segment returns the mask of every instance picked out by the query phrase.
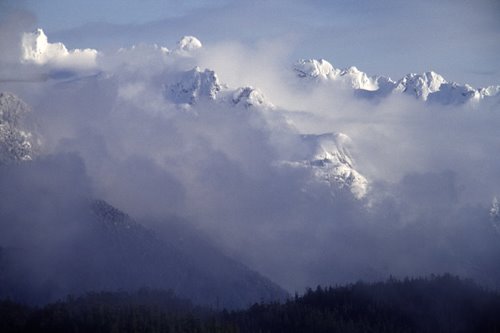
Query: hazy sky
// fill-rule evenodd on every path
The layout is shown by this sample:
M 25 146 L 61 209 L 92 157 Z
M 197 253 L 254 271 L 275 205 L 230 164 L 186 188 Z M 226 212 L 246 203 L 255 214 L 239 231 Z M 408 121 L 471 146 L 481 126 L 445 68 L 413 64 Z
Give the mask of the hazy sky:
M 479 86 L 500 84 L 500 2 L 496 0 L 453 0 L 433 1 L 425 0 L 408 2 L 391 0 L 377 1 L 362 0 L 358 1 L 336 0 L 286 1 L 282 0 L 260 1 L 231 1 L 227 0 L 207 1 L 112 0 L 106 1 L 89 0 L 85 1 L 43 0 L 3 0 L 3 16 L 12 9 L 28 11 L 34 15 L 36 25 L 43 28 L 52 40 L 60 40 L 70 47 L 93 47 L 100 48 L 125 46 L 141 42 L 154 42 L 164 45 L 171 45 L 182 35 L 191 34 L 200 38 L 203 42 L 238 41 L 251 45 L 263 42 L 285 42 L 290 61 L 300 58 L 326 58 L 336 67 L 341 68 L 353 65 L 370 74 L 390 75 L 395 80 L 409 72 L 437 71 L 449 80 Z

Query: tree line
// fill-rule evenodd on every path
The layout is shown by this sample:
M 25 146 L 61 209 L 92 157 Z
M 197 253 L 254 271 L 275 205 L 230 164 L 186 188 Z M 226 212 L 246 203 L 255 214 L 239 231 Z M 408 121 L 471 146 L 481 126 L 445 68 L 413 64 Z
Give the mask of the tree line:
M 254 304 L 245 309 L 231 311 L 195 306 L 191 302 L 178 298 L 170 291 L 143 289 L 133 293 L 121 292 L 106 292 L 90 293 L 77 297 L 68 296 L 65 300 L 39 307 L 25 305 L 9 300 L 0 301 L 0 332 L 98 333 L 103 332 L 166 332 L 170 333 L 185 332 L 302 332 L 344 332 L 500 332 L 500 295 L 497 291 L 487 290 L 470 281 L 447 275 L 399 280 L 392 278 L 384 282 L 370 283 L 359 282 L 342 286 L 319 287 L 308 290 L 302 295 L 297 294 L 286 301 Z

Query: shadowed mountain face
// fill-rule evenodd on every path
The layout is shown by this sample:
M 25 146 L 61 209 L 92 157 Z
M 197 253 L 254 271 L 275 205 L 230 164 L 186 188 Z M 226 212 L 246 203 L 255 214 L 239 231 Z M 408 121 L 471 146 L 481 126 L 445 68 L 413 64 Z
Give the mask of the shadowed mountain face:
M 136 289 L 144 285 L 155 288 L 167 288 L 198 303 L 232 308 L 245 306 L 257 301 L 282 299 L 287 295 L 282 289 L 264 277 L 222 254 L 201 235 L 174 220 L 168 223 L 160 223 L 164 227 L 156 233 L 139 225 L 122 212 L 102 201 L 94 201 L 92 205 L 92 211 L 97 217 L 97 234 L 101 236 L 102 246 L 108 249 L 109 260 L 98 263 L 98 271 L 107 272 L 101 281 L 111 284 L 104 289 L 120 286 L 125 289 Z
M 144 227 L 119 210 L 102 201 L 83 200 L 77 195 L 73 197 L 61 196 L 60 192 L 46 189 L 45 200 L 31 200 L 37 197 L 37 182 L 41 179 L 35 179 L 31 184 L 35 192 L 34 196 L 24 192 L 27 188 L 20 187 L 13 195 L 18 197 L 25 196 L 24 206 L 19 206 L 19 199 L 5 200 L 0 204 L 3 236 L 0 251 L 0 298 L 8 297 L 15 300 L 33 303 L 45 303 L 72 294 L 78 294 L 86 291 L 109 290 L 135 290 L 144 287 L 173 290 L 177 294 L 197 303 L 216 307 L 239 308 L 257 301 L 283 299 L 287 293 L 272 282 L 224 255 L 200 234 L 176 221 L 162 221 L 163 228 L 157 233 Z M 27 165 L 17 165 L 16 169 L 24 169 Z M 51 164 L 46 161 L 38 164 Z

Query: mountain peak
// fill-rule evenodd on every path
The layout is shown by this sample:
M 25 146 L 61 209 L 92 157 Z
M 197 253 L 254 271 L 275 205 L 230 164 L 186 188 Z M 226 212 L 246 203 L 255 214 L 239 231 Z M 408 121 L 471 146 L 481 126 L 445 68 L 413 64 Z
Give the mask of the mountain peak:
M 323 59 L 318 60 L 314 59 L 305 60 L 303 59 L 295 63 L 294 70 L 299 78 L 309 78 L 318 79 L 324 81 L 338 81 L 343 85 L 354 89 L 377 90 L 378 86 L 375 78 L 368 77 L 366 73 L 362 72 L 358 68 L 354 66 L 341 70 L 335 68 L 327 61 Z
M 348 68 L 343 71 L 344 73 L 349 74 L 358 74 L 362 72 L 355 66 L 352 66 Z
M 396 83 L 396 87 L 395 90 L 413 95 L 419 99 L 427 100 L 429 94 L 434 93 L 440 90 L 441 85 L 447 82 L 442 76 L 432 71 L 421 74 L 414 73 L 408 74 Z
M 314 59 L 302 59 L 294 64 L 293 68 L 296 73 L 299 77 L 306 77 L 313 78 L 326 79 L 333 78 L 338 75 L 338 71 L 333 67 L 331 63 L 323 59 L 318 60 Z
M 270 102 L 267 102 L 265 97 L 263 93 L 258 89 L 248 86 L 246 87 L 240 87 L 233 93 L 232 98 L 232 102 L 236 105 L 242 105 L 246 108 L 254 106 L 271 106 Z
M 183 51 L 187 51 L 187 52 L 202 48 L 202 44 L 199 39 L 193 36 L 184 36 L 178 41 L 177 46 L 178 50 Z
M 329 84 L 330 81 L 337 82 L 343 87 L 354 89 L 357 96 L 370 99 L 387 97 L 392 93 L 403 93 L 411 95 L 420 100 L 432 103 L 437 103 L 446 105 L 451 104 L 462 104 L 480 101 L 484 99 L 495 98 L 500 98 L 500 86 L 491 86 L 477 89 L 465 84 L 460 84 L 453 82 L 449 82 L 441 75 L 433 71 L 424 72 L 420 74 L 412 73 L 406 75 L 398 81 L 394 81 L 388 77 L 382 76 L 369 76 L 365 73 L 354 66 L 352 66 L 342 70 L 334 68 L 329 62 L 323 59 L 318 60 L 314 59 L 305 60 L 301 59 L 294 64 L 293 69 L 296 74 L 299 78 L 304 78 L 315 79 L 316 82 Z
M 375 79 L 367 76 L 367 74 L 361 71 L 355 66 L 352 66 L 348 68 L 341 71 L 340 75 L 343 79 L 346 84 L 351 87 L 355 89 L 360 89 L 372 91 L 373 90 L 377 90 L 378 88 L 377 84 Z
M 179 104 L 188 104 L 193 105 L 201 98 L 207 98 L 211 100 L 215 100 L 218 93 L 221 91 L 222 87 L 215 72 L 209 69 L 201 70 L 198 66 L 188 71 L 180 73 L 180 76 L 176 82 L 166 85 L 166 93 L 168 98 L 172 101 Z
M 309 170 L 314 181 L 324 183 L 330 187 L 332 194 L 339 190 L 350 192 L 354 198 L 361 199 L 365 197 L 368 191 L 368 180 L 356 170 L 354 161 L 347 147 L 351 144 L 351 140 L 347 135 L 340 133 L 327 133 L 323 134 L 308 134 L 300 135 L 300 141 L 304 151 L 295 159 L 291 161 L 282 161 L 280 165 L 288 167 Z
M 354 161 L 347 147 L 351 143 L 351 139 L 346 135 L 342 133 L 327 133 L 319 135 L 302 135 L 303 140 L 311 146 L 313 154 L 309 158 L 309 164 L 316 179 L 327 182 L 329 184 L 340 189 L 346 189 L 350 191 L 355 198 L 360 199 L 364 197 L 368 190 L 368 180 L 356 170 Z

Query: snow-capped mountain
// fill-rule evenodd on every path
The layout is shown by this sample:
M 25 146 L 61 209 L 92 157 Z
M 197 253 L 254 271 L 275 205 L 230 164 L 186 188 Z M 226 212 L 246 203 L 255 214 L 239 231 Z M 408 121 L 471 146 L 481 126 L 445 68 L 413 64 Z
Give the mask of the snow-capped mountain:
M 184 51 L 188 52 L 202 48 L 202 44 L 199 39 L 193 36 L 184 36 L 178 41 L 177 45 L 177 49 L 180 51 Z
M 321 135 L 303 135 L 302 137 L 305 142 L 313 147 L 314 154 L 307 162 L 312 170 L 316 178 L 327 182 L 333 186 L 343 189 L 348 189 L 355 197 L 359 199 L 365 196 L 368 190 L 368 180 L 356 170 L 354 161 L 347 147 L 352 140 L 346 135 L 341 133 L 329 133 Z
M 350 191 L 355 198 L 360 199 L 364 197 L 368 190 L 368 180 L 355 169 L 353 160 L 346 146 L 350 143 L 350 139 L 344 134 L 336 134 L 330 133 L 321 135 L 302 135 L 301 140 L 309 153 L 302 160 L 281 162 L 277 164 L 310 169 L 313 181 L 326 182 L 335 190 L 339 189 Z M 165 86 L 166 98 L 177 104 L 192 106 L 200 102 L 211 103 L 224 103 L 232 107 L 242 106 L 246 108 L 253 107 L 256 112 L 274 108 L 273 104 L 267 101 L 263 93 L 258 89 L 251 87 L 244 87 L 233 89 L 219 82 L 217 74 L 213 71 L 197 67 L 189 71 L 181 72 L 174 76 L 177 80 Z M 309 77 L 323 77 L 330 75 L 327 62 L 309 64 L 316 69 Z M 362 83 L 366 75 L 358 75 L 359 71 L 352 69 L 338 74 L 353 83 L 354 78 L 360 79 Z
M 167 71 L 164 79 L 160 79 L 163 83 L 163 95 L 168 101 L 177 105 L 184 109 L 209 103 L 222 103 L 231 107 L 251 108 L 255 111 L 273 110 L 275 106 L 266 98 L 260 89 L 249 86 L 233 88 L 221 83 L 217 74 L 213 70 L 196 66 L 190 70 L 184 71 Z M 348 139 L 344 134 L 328 134 L 320 136 L 306 135 L 301 138 L 308 150 L 308 155 L 299 161 L 292 161 L 290 165 L 305 167 L 311 170 L 312 180 L 327 183 L 336 189 L 348 189 L 358 200 L 366 195 L 368 181 L 360 173 L 355 170 L 352 158 L 345 146 Z M 295 65 L 295 70 L 299 76 L 320 80 L 341 80 L 345 85 L 360 89 L 374 90 L 378 87 L 376 81 L 354 67 L 343 70 L 334 69 L 332 65 L 325 60 L 301 61 Z M 148 63 L 154 63 L 161 67 L 166 57 L 184 57 L 189 55 L 202 47 L 202 43 L 194 36 L 185 36 L 180 39 L 174 52 L 169 51 L 166 47 L 155 46 L 148 48 L 144 45 L 118 51 L 119 59 L 132 66 L 132 72 L 136 66 L 143 66 L 142 59 L 148 54 Z M 26 44 L 39 51 L 41 57 L 54 57 L 58 54 L 69 54 L 63 44 L 47 44 L 47 38 L 40 28 L 35 34 L 25 35 L 25 39 L 32 42 Z M 134 60 L 139 56 L 139 61 Z M 31 47 L 25 47 L 28 51 Z M 127 70 L 126 66 L 121 70 Z
M 263 109 L 275 108 L 273 104 L 267 100 L 263 93 L 260 89 L 249 86 L 241 87 L 234 89 L 219 81 L 218 75 L 213 70 L 207 69 L 202 70 L 199 66 L 190 70 L 178 72 L 173 74 L 169 73 L 168 81 L 164 85 L 165 96 L 169 101 L 179 105 L 192 106 L 201 102 L 209 102 L 225 103 L 231 106 L 242 106 L 245 108 L 255 107 Z
M 31 160 L 36 152 L 36 148 L 39 143 L 37 137 L 24 125 L 24 119 L 29 111 L 28 106 L 19 98 L 13 93 L 0 93 L 0 164 L 7 163 L 13 161 L 22 161 Z
M 351 86 L 355 89 L 362 89 L 370 91 L 378 89 L 377 83 L 377 79 L 368 77 L 365 73 L 359 70 L 354 66 L 353 66 L 341 71 L 339 76 L 345 82 Z
M 319 135 L 300 135 L 301 142 L 307 147 L 308 154 L 299 160 L 293 161 L 285 161 L 280 165 L 296 168 L 302 168 L 310 170 L 312 176 L 315 181 L 324 182 L 331 186 L 334 192 L 340 189 L 350 191 L 355 198 L 360 199 L 367 195 L 369 184 L 367 179 L 355 169 L 355 163 L 347 147 L 351 144 L 351 140 L 347 135 L 340 133 L 327 133 Z
M 293 69 L 299 77 L 304 78 L 314 79 L 321 80 L 335 79 L 340 75 L 340 70 L 336 69 L 327 61 L 323 59 L 318 60 L 314 59 L 310 59 L 306 60 L 302 59 L 293 65 Z
M 411 73 L 396 81 L 384 76 L 370 76 L 354 67 L 350 67 L 346 69 L 336 69 L 328 61 L 324 60 L 308 59 L 310 60 L 300 60 L 293 65 L 293 70 L 299 78 L 312 80 L 319 83 L 334 82 L 339 82 L 342 86 L 354 89 L 357 96 L 368 98 L 381 97 L 385 97 L 393 93 L 404 93 L 413 96 L 417 99 L 431 103 L 448 104 L 462 104 L 470 102 L 475 102 L 492 97 L 499 97 L 500 86 L 492 86 L 478 89 L 474 88 L 469 85 L 446 81 L 442 76 L 432 71 L 427 72 L 420 74 Z
M 231 99 L 234 105 L 243 105 L 245 108 L 254 107 L 273 108 L 274 106 L 268 101 L 266 99 L 263 93 L 259 89 L 249 86 L 247 87 L 243 87 L 236 89 L 232 95 Z
M 132 72 L 132 76 L 137 71 L 137 67 L 144 66 L 143 59 L 149 64 L 155 63 L 155 75 L 164 75 L 159 80 L 154 79 L 151 84 L 159 85 L 162 92 L 162 98 L 185 109 L 202 106 L 206 103 L 223 103 L 227 106 L 249 108 L 257 112 L 277 109 L 258 88 L 249 86 L 229 87 L 220 81 L 219 77 L 214 70 L 196 66 L 189 70 L 177 70 L 168 68 L 168 59 L 191 60 L 196 51 L 203 47 L 201 41 L 191 35 L 180 38 L 174 51 L 156 45 L 151 48 L 137 47 L 127 50 L 120 50 L 118 59 L 131 66 L 121 68 Z M 310 59 L 297 61 L 292 68 L 297 77 L 303 82 L 328 85 L 333 82 L 332 89 L 340 87 L 354 90 L 355 95 L 365 98 L 385 98 L 394 94 L 407 94 L 428 103 L 453 104 L 460 104 L 480 101 L 487 98 L 500 98 L 500 86 L 476 89 L 469 86 L 447 81 L 440 75 L 432 71 L 421 74 L 409 74 L 396 81 L 384 76 L 370 76 L 353 66 L 345 69 L 338 69 L 325 59 Z M 346 145 L 347 136 L 329 134 L 321 136 L 303 136 L 302 141 L 307 142 L 308 155 L 299 160 L 288 161 L 293 165 L 309 168 L 315 180 L 326 181 L 333 186 L 343 189 L 348 188 L 355 198 L 364 198 L 368 189 L 368 180 L 357 171 Z M 25 34 L 23 41 L 23 61 L 29 61 L 39 64 L 50 63 L 63 58 L 73 57 L 81 53 L 92 55 L 95 62 L 96 52 L 76 50 L 68 51 L 62 43 L 49 44 L 44 32 L 40 29 L 32 34 Z
M 343 69 L 338 69 L 325 59 L 302 59 L 293 64 L 292 68 L 298 77 L 318 83 L 337 82 L 342 86 L 354 89 L 357 96 L 368 98 L 382 98 L 394 93 L 404 93 L 429 103 L 450 104 L 461 104 L 494 98 L 500 99 L 500 86 L 493 86 L 481 88 L 474 88 L 468 85 L 448 81 L 440 75 L 431 71 L 420 74 L 411 73 L 396 81 L 384 76 L 370 76 L 353 66 Z M 96 69 L 98 65 L 97 59 L 99 52 L 93 49 L 80 49 L 68 50 L 63 43 L 50 43 L 42 28 L 33 32 L 24 34 L 21 43 L 22 62 L 40 65 L 50 65 L 52 70 L 71 69 L 75 70 Z M 199 98 L 203 96 L 213 99 L 222 88 L 215 73 L 209 69 L 202 70 L 197 67 L 176 81 L 168 84 L 165 92 L 174 103 L 185 104 L 192 104 Z M 171 53 L 166 47 L 157 47 L 163 56 L 170 54 L 178 56 L 188 56 L 203 46 L 200 40 L 193 36 L 184 36 L 178 42 L 175 50 Z M 259 98 L 249 103 L 254 106 Z M 255 92 L 252 97 L 257 97 Z
M 216 250 L 209 240 L 164 217 L 169 214 L 185 215 L 237 258 L 291 288 L 303 283 L 316 283 L 317 271 L 325 281 L 336 274 L 323 268 L 346 272 L 342 279 L 365 274 L 369 277 L 394 271 L 406 274 L 405 260 L 413 257 L 426 260 L 441 250 L 441 239 L 454 232 L 433 227 L 435 221 L 455 221 L 457 184 L 463 182 L 478 194 L 498 187 L 494 173 L 496 163 L 492 134 L 498 121 L 494 112 L 482 113 L 483 106 L 494 106 L 500 99 L 500 85 L 479 89 L 448 81 L 437 73 L 409 74 L 396 81 L 384 76 L 371 76 L 354 67 L 339 70 L 326 60 L 299 60 L 288 73 L 282 73 L 283 64 L 270 63 L 255 71 L 257 87 L 241 81 L 253 68 L 246 55 L 225 64 L 214 60 L 227 59 L 232 49 L 204 50 L 201 41 L 188 35 L 171 47 L 143 44 L 107 53 L 88 52 L 92 71 L 78 67 L 79 51 L 66 49 L 62 43 L 50 43 L 42 30 L 24 37 L 23 57 L 14 67 L 45 77 L 39 81 L 6 80 L 0 84 L 34 102 L 36 116 L 44 117 L 41 130 L 54 155 L 36 156 L 36 135 L 20 120 L 29 108 L 13 94 L 0 94 L 0 155 L 2 188 L 0 235 L 0 296 L 31 287 L 40 299 L 62 296 L 69 292 L 116 288 L 132 289 L 144 286 L 174 289 L 178 294 L 210 304 L 222 294 L 221 302 L 237 306 L 282 294 L 275 285 Z M 452 248 L 458 253 L 440 252 L 452 271 L 472 270 L 475 259 L 495 256 L 460 252 L 469 245 Z M 372 245 L 386 239 L 394 245 L 374 251 L 362 249 L 359 263 L 344 262 L 340 254 L 353 250 L 351 239 Z M 438 231 L 428 250 L 403 244 L 407 239 L 428 241 L 423 233 L 416 235 L 412 226 L 429 218 L 429 234 Z M 498 237 L 498 203 L 493 203 L 489 216 L 481 209 L 484 233 Z M 426 106 L 430 103 L 480 105 L 481 112 L 468 112 L 469 107 L 449 107 L 444 117 L 427 118 L 436 108 Z M 104 202 L 88 202 L 101 196 L 151 225 L 158 223 L 153 232 Z M 47 165 L 42 160 L 69 152 L 76 154 L 67 173 L 59 160 Z M 58 226 L 82 227 L 81 238 L 69 238 L 64 230 L 45 228 L 56 220 Z M 19 242 L 9 240 L 9 228 L 30 241 L 19 247 L 28 254 L 16 253 Z M 457 178 L 438 173 L 456 161 Z M 261 264 L 269 252 L 279 248 L 283 256 Z M 75 192 L 85 198 L 69 206 L 65 200 Z M 345 220 L 350 229 L 338 230 L 333 215 Z M 411 114 L 410 118 L 399 106 L 408 107 L 430 111 Z M 477 169 L 489 177 L 479 177 L 481 184 L 467 174 Z M 357 98 L 374 98 L 373 102 L 392 99 L 390 103 L 359 103 Z M 250 63 L 241 76 L 227 70 Z M 227 73 L 238 84 L 227 86 L 221 73 Z M 378 230 L 398 230 L 405 227 L 403 237 Z M 417 267 L 431 271 L 440 260 Z M 32 182 L 42 171 L 45 176 L 38 187 Z M 352 143 L 348 136 L 334 131 L 344 129 L 357 140 Z M 357 152 L 368 154 L 358 160 L 368 164 L 355 164 Z M 469 154 L 474 163 L 462 162 L 463 153 Z M 478 114 L 477 123 L 461 125 Z M 70 79 L 52 73 L 72 72 Z M 64 188 L 60 193 L 47 193 L 52 188 Z M 30 260 L 17 266 L 15 258 Z M 300 259 L 286 264 L 287 256 Z M 35 193 L 29 201 L 24 199 L 26 193 Z M 297 282 L 287 279 L 297 272 Z M 223 66 L 219 73 L 210 65 Z M 55 243 L 51 236 L 64 235 Z
M 148 55 L 147 63 L 153 63 L 164 77 L 159 79 L 164 99 L 183 108 L 199 107 L 207 103 L 221 103 L 231 107 L 251 108 L 257 112 L 276 109 L 258 88 L 249 86 L 237 87 L 229 87 L 222 82 L 214 70 L 196 66 L 189 70 L 162 70 L 168 63 L 168 59 L 178 57 L 189 59 L 204 45 L 194 36 L 185 36 L 180 39 L 174 51 L 170 51 L 165 47 L 156 46 L 148 49 L 138 48 L 119 51 L 121 59 L 131 65 L 132 74 L 137 66 L 144 66 L 144 55 Z M 302 81 L 320 84 L 339 83 L 331 87 L 341 87 L 354 90 L 356 95 L 366 98 L 382 98 L 395 94 L 407 94 L 426 102 L 446 104 L 459 104 L 499 95 L 500 87 L 492 87 L 476 89 L 469 86 L 448 82 L 437 73 L 409 74 L 396 81 L 384 76 L 370 76 L 353 66 L 345 69 L 338 69 L 325 59 L 300 60 L 293 65 L 293 71 Z M 358 172 L 347 148 L 349 138 L 341 134 L 329 134 L 325 135 L 305 135 L 301 139 L 307 147 L 308 155 L 296 160 L 286 162 L 292 165 L 310 169 L 312 177 L 315 181 L 326 182 L 336 189 L 347 189 L 358 199 L 363 198 L 368 190 L 368 180 Z M 25 35 L 23 45 L 25 51 L 24 60 L 30 59 L 39 64 L 45 63 L 61 57 L 79 53 L 79 50 L 69 51 L 60 43 L 50 44 L 41 28 L 35 34 Z
M 434 102 L 444 104 L 462 104 L 466 103 L 470 101 L 478 101 L 484 98 L 490 96 L 481 93 L 481 89 L 475 89 L 469 85 L 461 85 L 453 82 L 451 83 L 446 82 L 441 84 L 438 90 L 428 96 L 428 102 Z
M 312 79 L 316 81 L 321 81 L 332 80 L 341 82 L 343 85 L 351 87 L 355 89 L 374 90 L 378 88 L 376 81 L 376 78 L 371 78 L 366 75 L 366 73 L 360 71 L 354 66 L 342 70 L 336 69 L 327 61 L 323 59 L 318 60 L 314 59 L 308 60 L 300 60 L 293 65 L 293 69 L 299 77 L 304 78 Z
M 175 77 L 173 81 L 165 84 L 165 94 L 168 99 L 176 104 L 186 104 L 193 105 L 201 99 L 214 100 L 217 98 L 217 94 L 221 91 L 222 87 L 215 72 L 209 69 L 201 70 L 198 66 L 189 71 L 179 73 L 173 77 Z
M 479 91 L 481 95 L 486 96 L 498 96 L 500 93 L 500 85 L 496 85 L 498 86 L 491 86 L 484 88 L 480 88 Z
M 434 72 L 430 71 L 422 74 L 409 74 L 405 76 L 396 83 L 394 90 L 396 92 L 401 92 L 409 94 L 414 96 L 418 99 L 427 100 L 429 95 L 436 92 L 440 91 L 440 86 L 447 81 L 440 75 Z

